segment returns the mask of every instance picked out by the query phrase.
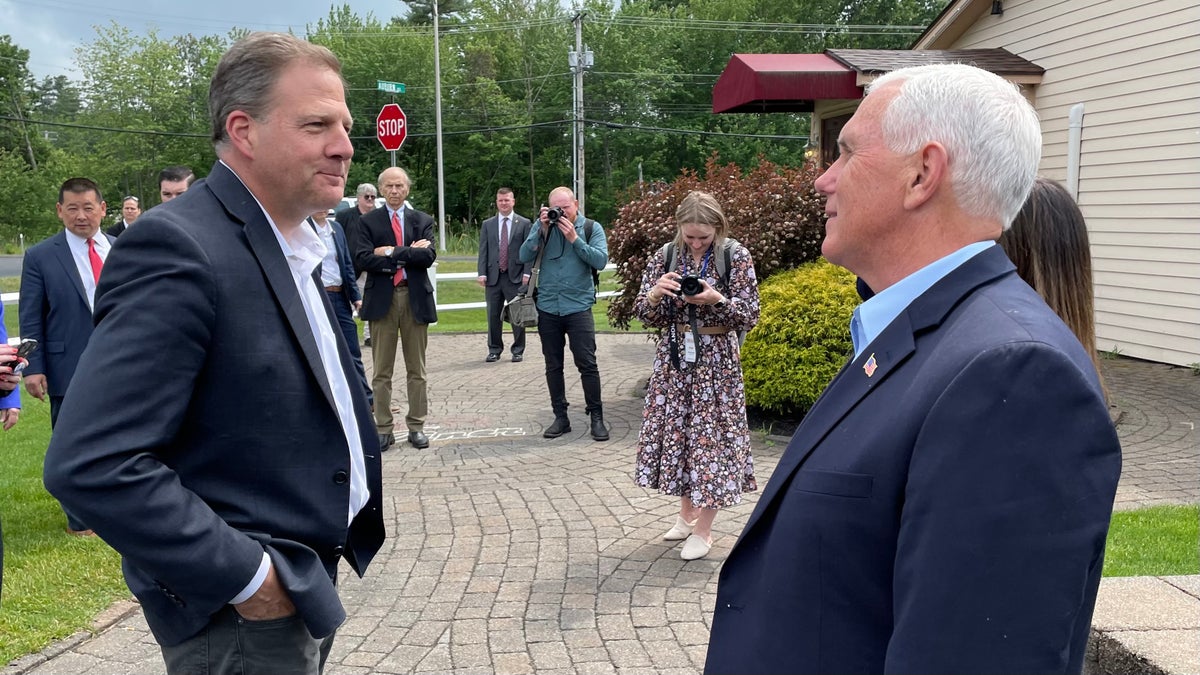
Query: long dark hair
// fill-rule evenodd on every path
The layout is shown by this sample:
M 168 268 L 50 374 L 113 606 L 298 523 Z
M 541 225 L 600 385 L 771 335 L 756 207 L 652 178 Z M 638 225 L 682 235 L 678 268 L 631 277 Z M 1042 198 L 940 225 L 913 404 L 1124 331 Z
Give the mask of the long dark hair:
M 1099 365 L 1096 349 L 1093 279 L 1089 240 L 1083 214 L 1075 201 L 1063 186 L 1050 179 L 1038 177 L 1029 196 L 1011 225 L 1000 237 L 999 242 L 1016 267 L 1018 273 L 1045 301 L 1074 333 L 1091 356 L 1098 373 Z

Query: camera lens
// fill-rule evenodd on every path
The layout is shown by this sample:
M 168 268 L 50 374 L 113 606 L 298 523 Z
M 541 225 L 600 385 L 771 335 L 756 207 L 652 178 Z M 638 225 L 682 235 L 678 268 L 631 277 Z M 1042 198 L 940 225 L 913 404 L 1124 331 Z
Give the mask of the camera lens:
M 699 278 L 695 276 L 689 275 L 683 277 L 680 279 L 681 293 L 688 296 L 697 295 L 703 291 L 703 286 Z
M 563 210 L 559 207 L 552 207 L 548 209 L 547 214 L 548 221 L 552 224 L 556 223 L 563 215 Z

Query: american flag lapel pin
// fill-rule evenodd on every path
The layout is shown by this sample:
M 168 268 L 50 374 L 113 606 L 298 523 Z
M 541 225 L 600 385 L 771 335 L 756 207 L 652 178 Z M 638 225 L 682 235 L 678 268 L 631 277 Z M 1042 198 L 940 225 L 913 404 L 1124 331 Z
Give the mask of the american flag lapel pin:
M 867 377 L 871 377 L 877 368 L 878 365 L 875 356 L 873 352 L 865 363 L 863 367 L 864 372 L 866 373 Z

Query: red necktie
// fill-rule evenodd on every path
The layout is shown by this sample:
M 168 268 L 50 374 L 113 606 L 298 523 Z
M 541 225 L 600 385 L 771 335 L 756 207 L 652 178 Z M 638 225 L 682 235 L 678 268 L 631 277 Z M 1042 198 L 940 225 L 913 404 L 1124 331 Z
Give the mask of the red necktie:
M 98 284 L 101 272 L 104 262 L 96 250 L 93 237 L 87 240 L 88 246 L 88 251 L 89 259 L 95 283 Z
M 397 247 L 404 246 L 404 238 L 399 216 L 399 211 L 393 211 L 391 222 L 391 226 L 395 237 Z M 404 280 L 405 276 L 403 266 L 396 271 L 393 280 L 394 285 L 399 285 Z
M 506 273 L 508 266 L 508 247 L 509 241 L 508 226 L 509 218 L 504 216 L 502 227 L 500 234 L 499 259 L 499 270 Z

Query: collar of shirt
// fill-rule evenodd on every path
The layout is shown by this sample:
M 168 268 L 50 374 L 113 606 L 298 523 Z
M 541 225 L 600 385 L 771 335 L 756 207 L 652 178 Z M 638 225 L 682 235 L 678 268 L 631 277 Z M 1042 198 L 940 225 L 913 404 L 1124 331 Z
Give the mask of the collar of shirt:
M 317 233 L 310 228 L 302 226 L 305 221 L 301 221 L 300 226 L 293 228 L 293 232 L 290 238 L 284 236 L 265 208 L 236 172 L 227 164 L 223 160 L 219 160 L 243 185 L 255 200 L 268 222 L 285 256 L 295 272 L 303 272 L 309 276 L 326 254 L 326 248 Z M 304 264 L 300 270 L 292 264 L 294 259 Z
M 68 245 L 73 255 L 82 256 L 83 260 L 88 261 L 88 250 L 87 239 L 76 234 L 69 230 L 63 230 L 67 236 Z M 93 238 L 95 247 L 102 260 L 106 260 L 111 244 L 108 237 L 101 231 L 97 231 Z
M 389 205 L 384 205 L 388 212 L 388 219 L 389 223 L 390 223 L 394 214 L 398 214 L 400 219 L 401 225 L 403 225 L 404 219 L 404 212 L 405 206 L 403 206 L 399 209 L 394 209 Z
M 851 322 L 851 332 L 856 358 L 876 339 L 891 322 L 919 296 L 959 266 L 981 252 L 993 246 L 995 242 L 987 241 L 970 244 L 924 267 L 876 294 L 854 310 Z

